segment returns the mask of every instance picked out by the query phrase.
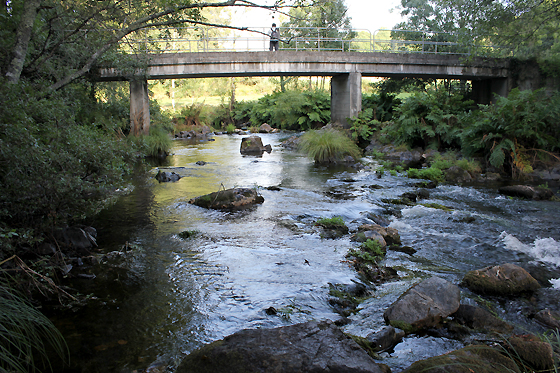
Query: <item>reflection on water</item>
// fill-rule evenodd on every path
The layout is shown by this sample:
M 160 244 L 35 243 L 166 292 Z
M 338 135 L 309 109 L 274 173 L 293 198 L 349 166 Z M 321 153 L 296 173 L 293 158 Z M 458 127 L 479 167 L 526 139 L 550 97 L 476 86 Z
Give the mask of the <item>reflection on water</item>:
M 273 327 L 311 320 L 340 319 L 328 304 L 329 284 L 349 284 L 359 280 L 343 258 L 353 244 L 347 238 L 336 240 L 322 239 L 313 224 L 319 217 L 342 216 L 351 230 L 366 222 L 368 213 L 384 214 L 388 206 L 381 201 L 414 189 L 412 181 L 400 176 L 386 176 L 380 179 L 371 171 L 357 172 L 348 168 L 320 168 L 297 152 L 282 149 L 279 145 L 281 135 L 261 135 L 264 144 L 272 144 L 273 152 L 259 157 L 239 155 L 241 136 L 221 136 L 210 142 L 190 143 L 176 140 L 173 154 L 162 168 L 170 168 L 183 177 L 176 183 L 160 183 L 154 180 L 157 168 L 135 180 L 135 190 L 98 216 L 93 225 L 99 230 L 99 245 L 106 252 L 120 250 L 126 242 L 132 249 L 121 258 L 106 265 L 96 280 L 81 283 L 84 293 L 93 293 L 101 299 L 94 305 L 78 312 L 60 314 L 57 323 L 64 330 L 73 354 L 73 371 L 94 372 L 127 372 L 159 365 L 173 368 L 185 354 L 206 343 L 245 328 Z M 451 212 L 420 206 L 402 208 L 402 217 L 386 216 L 400 233 L 403 243 L 419 251 L 413 256 L 389 251 L 386 263 L 398 269 L 401 279 L 378 287 L 364 306 L 367 310 L 356 315 L 345 331 L 364 336 L 383 325 L 382 313 L 401 293 L 421 278 L 436 274 L 455 283 L 469 270 L 503 262 L 526 263 L 534 260 L 550 280 L 558 277 L 558 261 L 531 256 L 546 252 L 546 256 L 560 258 L 557 246 L 550 248 L 551 241 L 557 244 L 560 234 L 554 227 L 560 217 L 558 204 L 503 199 L 490 189 L 441 186 L 431 192 L 430 200 L 454 208 Z M 235 186 L 259 188 L 266 201 L 254 209 L 233 213 L 206 210 L 187 203 L 190 198 Z M 410 362 L 410 348 L 422 349 L 423 343 L 411 338 L 384 362 L 397 370 Z M 430 347 L 418 352 L 417 356 L 444 353 L 459 343 L 454 342 L 430 340 Z M 193 238 L 183 240 L 177 235 L 184 230 L 199 231 Z M 277 309 L 278 315 L 269 315 L 264 311 L 271 306 Z M 465 215 L 475 217 L 472 223 L 460 222 Z M 512 248 L 510 235 L 521 244 Z M 266 190 L 267 186 L 280 186 L 280 191 Z

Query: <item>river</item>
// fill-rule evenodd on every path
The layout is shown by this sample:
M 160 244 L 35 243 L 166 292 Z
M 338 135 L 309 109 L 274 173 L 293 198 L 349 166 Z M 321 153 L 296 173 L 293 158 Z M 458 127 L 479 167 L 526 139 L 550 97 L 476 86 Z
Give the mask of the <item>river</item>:
M 519 299 L 511 302 L 490 300 L 501 317 L 529 331 L 544 332 L 529 318 L 530 310 L 548 307 L 558 310 L 560 295 L 560 203 L 512 199 L 499 195 L 495 187 L 442 185 L 430 190 L 430 199 L 421 202 L 436 203 L 452 208 L 450 212 L 418 205 L 413 207 L 390 205 L 382 201 L 416 189 L 414 180 L 385 173 L 381 178 L 371 169 L 356 171 L 350 168 L 317 166 L 303 154 L 279 146 L 286 134 L 262 134 L 263 143 L 272 145 L 273 151 L 260 157 L 239 154 L 241 135 L 216 136 L 214 141 L 188 142 L 180 139 L 174 142 L 173 154 L 158 169 L 171 169 L 183 177 L 177 182 L 159 184 L 154 178 L 158 168 L 137 175 L 132 190 L 90 222 L 98 231 L 98 245 L 107 254 L 95 280 L 81 279 L 74 284 L 85 294 L 91 294 L 88 307 L 59 313 L 54 321 L 65 335 L 72 354 L 70 367 L 54 369 L 63 372 L 172 372 L 185 355 L 204 344 L 246 328 L 271 328 L 310 320 L 341 319 L 328 302 L 330 284 L 350 284 L 361 281 L 345 260 L 348 249 L 357 245 L 348 239 L 323 239 L 314 223 L 320 217 L 341 216 L 351 230 L 370 221 L 367 214 L 381 214 L 391 221 L 390 226 L 399 230 L 403 244 L 418 250 L 414 255 L 389 250 L 385 264 L 397 269 L 400 278 L 371 288 L 371 296 L 343 330 L 362 337 L 384 325 L 382 313 L 403 292 L 421 279 L 436 275 L 458 284 L 467 271 L 491 265 L 512 262 L 531 270 L 541 282 L 549 285 L 533 300 Z M 397 373 L 414 361 L 462 347 L 464 342 L 427 336 L 413 336 L 406 339 L 380 361 Z M 189 198 L 236 186 L 257 188 L 266 201 L 255 208 L 239 212 L 211 211 L 188 204 Z M 482 299 L 462 288 L 463 303 L 475 304 Z M 183 239 L 178 235 L 184 231 L 196 231 L 192 238 Z M 264 311 L 271 306 L 280 312 L 270 316 Z M 280 190 L 267 190 L 271 186 L 278 186 Z

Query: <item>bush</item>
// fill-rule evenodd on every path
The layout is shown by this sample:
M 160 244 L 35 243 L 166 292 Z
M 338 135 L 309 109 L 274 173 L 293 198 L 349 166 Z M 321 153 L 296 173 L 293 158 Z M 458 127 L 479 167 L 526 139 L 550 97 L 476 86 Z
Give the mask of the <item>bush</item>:
M 309 131 L 302 136 L 299 145 L 302 150 L 317 163 L 332 163 L 342 161 L 345 156 L 351 156 L 355 159 L 361 158 L 361 151 L 355 143 L 348 137 L 336 130 L 332 129 L 324 129 L 320 130 L 313 130 Z
M 149 132 L 149 136 L 140 137 L 140 146 L 142 146 L 143 151 L 147 156 L 154 157 L 163 157 L 168 155 L 172 145 L 172 141 L 168 132 L 164 128 L 157 126 L 151 126 Z
M 322 126 L 330 121 L 330 96 L 326 92 L 318 90 L 301 92 L 292 90 L 284 92 L 276 92 L 262 97 L 252 108 L 250 115 L 251 124 L 257 126 L 265 122 L 276 128 L 292 130 L 308 130 Z
M 393 121 L 382 130 L 394 144 L 404 144 L 411 148 L 416 147 L 439 149 L 460 148 L 460 136 L 462 128 L 460 120 L 462 114 L 472 105 L 472 101 L 464 101 L 461 95 L 451 95 L 443 91 L 430 91 L 428 92 L 418 92 L 406 99 L 395 111 Z
M 507 97 L 498 97 L 495 105 L 481 106 L 480 110 L 465 116 L 465 120 L 468 125 L 462 133 L 461 138 L 464 152 L 468 155 L 482 154 L 490 165 L 499 168 L 507 168 L 514 178 L 532 170 L 532 158 L 541 159 L 545 158 L 548 152 L 556 152 L 560 151 L 560 97 L 560 92 L 549 96 L 543 89 L 535 91 L 520 91 L 514 88 Z
M 81 104 L 61 95 L 54 94 L 48 100 L 34 97 L 35 92 L 23 84 L 15 86 L 2 86 L 0 94 L 4 103 L 0 112 L 0 184 L 0 228 L 8 232 L 15 228 L 31 228 L 36 231 L 71 221 L 76 221 L 104 206 L 113 189 L 124 182 L 124 177 L 130 169 L 129 165 L 135 158 L 134 145 L 115 131 L 96 125 L 94 112 L 89 118 L 90 122 L 76 122 L 76 107 Z M 84 99 L 77 95 L 76 100 Z

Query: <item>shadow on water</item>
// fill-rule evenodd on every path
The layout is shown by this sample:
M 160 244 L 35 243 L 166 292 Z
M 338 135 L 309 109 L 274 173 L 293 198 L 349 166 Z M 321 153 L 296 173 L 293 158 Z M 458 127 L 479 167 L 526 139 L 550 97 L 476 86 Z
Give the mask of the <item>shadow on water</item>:
M 423 206 L 389 206 L 383 201 L 414 189 L 414 181 L 401 176 L 379 177 L 371 170 L 357 172 L 350 168 L 319 167 L 297 152 L 286 150 L 279 146 L 280 135 L 261 135 L 264 144 L 271 143 L 273 151 L 260 157 L 239 155 L 241 136 L 220 136 L 209 142 L 175 141 L 172 156 L 147 173 L 138 173 L 133 190 L 97 216 L 92 225 L 98 229 L 101 264 L 93 268 L 95 280 L 76 280 L 83 294 L 92 294 L 88 307 L 61 311 L 53 318 L 65 335 L 72 353 L 71 367 L 55 371 L 78 372 L 131 372 L 159 366 L 172 370 L 186 354 L 202 345 L 245 328 L 273 327 L 311 320 L 340 319 L 329 303 L 329 284 L 350 284 L 361 281 L 345 261 L 345 254 L 354 244 L 347 238 L 333 240 L 323 239 L 314 223 L 320 217 L 341 216 L 352 231 L 364 223 L 371 223 L 367 214 L 383 214 L 399 232 L 403 243 L 418 250 L 414 255 L 389 251 L 386 262 L 398 270 L 401 279 L 377 287 L 345 330 L 362 337 L 384 325 L 382 313 L 400 294 L 422 278 L 437 275 L 457 284 L 466 271 L 504 262 L 531 264 L 542 269 L 543 280 L 558 278 L 560 232 L 556 229 L 560 214 L 557 203 L 509 200 L 498 196 L 494 190 L 474 187 L 441 186 L 431 192 L 429 202 L 436 202 L 452 208 L 449 212 Z M 236 186 L 257 188 L 266 200 L 263 204 L 249 210 L 233 213 L 206 210 L 187 203 L 193 197 Z M 437 355 L 462 346 L 457 341 L 409 338 L 383 361 L 397 372 L 415 360 L 412 356 Z M 176 183 L 158 183 L 154 177 L 159 168 L 174 171 L 182 177 Z M 178 234 L 187 230 L 197 233 L 183 240 Z M 547 300 L 558 299 L 557 289 L 552 289 Z M 271 306 L 280 312 L 270 316 L 265 312 Z M 460 220 L 465 216 L 473 217 L 468 224 Z M 527 322 L 520 317 L 512 322 Z

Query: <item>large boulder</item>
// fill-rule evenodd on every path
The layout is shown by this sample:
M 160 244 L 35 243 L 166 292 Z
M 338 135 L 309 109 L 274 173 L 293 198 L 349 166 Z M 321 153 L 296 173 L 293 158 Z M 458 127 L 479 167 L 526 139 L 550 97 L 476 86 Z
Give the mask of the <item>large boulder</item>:
M 214 342 L 193 352 L 184 359 L 177 369 L 176 373 L 222 372 L 235 373 L 247 372 L 274 373 L 338 372 L 343 373 L 380 373 L 384 371 L 357 343 L 347 336 L 336 326 L 329 322 L 317 322 L 310 322 L 272 329 L 264 329 L 242 330 L 219 341 Z
M 518 197 L 529 199 L 538 200 L 548 200 L 552 198 L 555 194 L 550 189 L 542 187 L 536 187 L 525 185 L 513 185 L 511 186 L 506 186 L 499 188 L 499 193 L 509 196 Z
M 383 248 L 389 245 L 400 245 L 401 241 L 400 236 L 397 229 L 388 227 L 383 227 L 378 224 L 364 224 L 359 227 L 357 233 L 352 236 L 352 240 L 360 242 L 364 242 L 368 239 L 377 240 Z
M 398 300 L 391 305 L 384 313 L 384 318 L 387 324 L 400 328 L 408 332 L 413 332 L 419 329 L 434 327 L 438 325 L 443 319 L 457 311 L 460 305 L 460 291 L 459 287 L 441 278 L 434 276 L 423 281 L 413 286 L 400 296 Z
M 483 373 L 520 373 L 519 368 L 513 360 L 503 355 L 500 350 L 481 345 L 473 345 L 442 355 L 415 362 L 401 373 L 415 373 L 419 372 L 428 373 L 466 373 L 470 372 Z
M 508 296 L 517 294 L 534 292 L 540 288 L 538 281 L 533 278 L 526 270 L 512 263 L 508 263 L 496 266 L 491 266 L 481 269 L 467 272 L 463 279 L 461 285 L 466 287 L 472 291 L 479 294 L 500 295 Z
M 265 151 L 269 153 L 272 151 L 270 144 L 263 146 L 262 139 L 257 136 L 250 136 L 242 139 L 240 149 L 240 153 L 244 155 L 262 155 Z
M 194 198 L 188 201 L 190 203 L 202 207 L 210 209 L 229 210 L 235 210 L 250 207 L 256 204 L 264 203 L 264 199 L 255 189 L 247 188 L 233 188 L 231 189 L 223 190 Z

